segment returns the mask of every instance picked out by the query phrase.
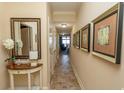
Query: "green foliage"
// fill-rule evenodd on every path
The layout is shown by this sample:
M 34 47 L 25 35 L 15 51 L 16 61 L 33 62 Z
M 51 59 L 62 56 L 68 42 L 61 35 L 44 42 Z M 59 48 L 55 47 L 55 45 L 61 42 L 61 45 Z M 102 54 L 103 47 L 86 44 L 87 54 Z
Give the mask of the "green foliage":
M 16 59 L 16 57 L 14 56 L 11 57 L 6 59 L 5 62 L 9 61 L 14 62 Z

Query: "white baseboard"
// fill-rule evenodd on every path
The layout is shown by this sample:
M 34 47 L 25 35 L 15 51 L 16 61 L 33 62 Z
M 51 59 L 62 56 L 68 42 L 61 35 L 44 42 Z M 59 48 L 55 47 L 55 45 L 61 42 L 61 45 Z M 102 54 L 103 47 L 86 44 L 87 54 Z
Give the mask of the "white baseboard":
M 32 86 L 31 90 L 49 90 L 49 88 L 47 87 L 43 87 L 42 89 L 38 86 Z M 20 87 L 15 87 L 14 91 L 15 90 L 28 90 L 28 87 L 22 86 Z M 11 90 L 11 88 L 7 88 L 6 90 Z
M 49 90 L 49 88 L 48 87 L 44 87 L 41 89 L 45 90 Z
M 80 86 L 82 90 L 86 90 L 85 89 L 84 85 L 79 76 L 73 64 L 70 62 L 73 69 L 75 75 Z
M 28 87 L 26 86 L 15 86 L 14 90 L 28 90 Z M 40 90 L 42 89 L 38 86 L 32 86 L 30 90 Z M 11 90 L 10 86 L 7 90 Z

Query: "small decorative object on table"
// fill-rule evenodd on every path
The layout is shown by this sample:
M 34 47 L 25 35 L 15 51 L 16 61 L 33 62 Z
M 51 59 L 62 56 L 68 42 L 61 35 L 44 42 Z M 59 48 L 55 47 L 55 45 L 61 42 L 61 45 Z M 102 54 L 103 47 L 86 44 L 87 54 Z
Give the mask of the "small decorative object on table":
M 5 39 L 7 40 L 3 40 L 3 46 L 8 50 L 9 58 L 8 58 L 4 61 L 9 63 L 6 65 L 9 66 L 12 68 L 13 68 L 15 64 L 14 65 L 15 60 L 15 56 L 12 56 L 12 50 L 14 47 L 14 41 L 11 39 Z
M 30 51 L 29 54 L 29 59 L 34 62 L 31 62 L 31 66 L 33 67 L 37 66 L 38 53 L 38 51 Z

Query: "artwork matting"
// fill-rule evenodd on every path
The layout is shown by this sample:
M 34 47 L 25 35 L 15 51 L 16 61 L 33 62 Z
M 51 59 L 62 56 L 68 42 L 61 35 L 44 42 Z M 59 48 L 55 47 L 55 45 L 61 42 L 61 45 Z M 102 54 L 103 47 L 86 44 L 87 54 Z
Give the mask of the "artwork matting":
M 107 60 L 114 63 L 119 64 L 120 64 L 121 53 L 121 49 L 122 35 L 122 27 L 123 21 L 122 23 L 123 17 L 123 4 L 121 3 L 119 3 L 117 4 L 105 12 L 94 20 L 93 21 L 93 54 L 97 56 Z
M 76 34 L 73 34 L 73 46 L 76 47 L 76 40 L 74 39 L 76 39 L 75 35 L 76 37 Z
M 81 31 L 81 36 L 80 41 L 81 41 L 80 45 L 80 49 L 87 52 L 90 52 L 90 24 L 87 24 L 87 25 L 83 27 L 80 31 Z
M 74 47 L 79 49 L 80 47 L 80 31 L 77 31 L 77 32 L 73 34 L 73 45 Z
M 80 31 L 77 31 L 76 34 L 76 45 L 75 43 L 76 47 L 77 48 L 79 49 L 80 47 Z

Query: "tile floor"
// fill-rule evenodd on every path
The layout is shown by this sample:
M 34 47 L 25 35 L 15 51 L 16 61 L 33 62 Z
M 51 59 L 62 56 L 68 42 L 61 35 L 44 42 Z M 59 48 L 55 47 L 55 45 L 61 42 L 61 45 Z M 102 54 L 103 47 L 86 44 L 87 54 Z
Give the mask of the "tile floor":
M 61 54 L 59 60 L 60 61 L 56 64 L 55 69 L 54 75 L 52 76 L 51 85 L 51 89 L 56 90 L 79 90 L 80 88 L 80 87 L 77 81 L 71 66 L 69 60 L 69 55 L 64 52 L 64 53 Z

